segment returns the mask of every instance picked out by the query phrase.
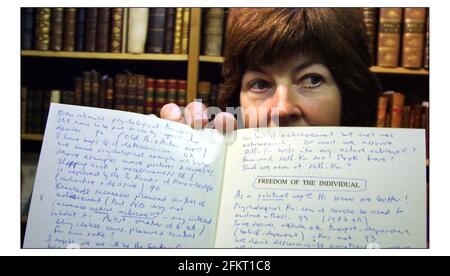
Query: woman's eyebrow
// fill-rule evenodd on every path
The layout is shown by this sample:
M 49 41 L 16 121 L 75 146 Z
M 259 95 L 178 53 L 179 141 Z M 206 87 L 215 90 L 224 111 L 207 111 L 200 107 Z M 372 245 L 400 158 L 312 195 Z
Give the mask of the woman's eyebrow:
M 305 69 L 306 68 L 311 66 L 315 64 L 321 64 L 321 62 L 316 60 L 311 59 L 311 60 L 306 61 L 302 63 L 301 63 L 294 68 L 293 71 L 295 73 L 299 72 Z

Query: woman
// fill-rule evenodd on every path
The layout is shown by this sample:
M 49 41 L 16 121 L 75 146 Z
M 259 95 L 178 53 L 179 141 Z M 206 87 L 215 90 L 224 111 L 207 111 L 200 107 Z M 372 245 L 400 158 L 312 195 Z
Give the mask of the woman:
M 376 119 L 377 98 L 380 91 L 378 81 L 370 71 L 370 60 L 361 9 L 326 8 L 243 8 L 230 10 L 227 26 L 223 73 L 225 84 L 225 92 L 219 95 L 219 105 L 224 111 L 228 107 L 241 107 L 241 114 L 237 117 L 244 127 L 305 126 L 373 126 Z M 189 104 L 183 114 L 177 105 L 171 104 L 165 105 L 160 113 L 162 118 L 178 122 L 186 123 L 194 127 L 205 127 L 208 123 L 207 113 L 203 104 L 193 102 Z M 227 131 L 237 127 L 238 123 L 232 114 L 223 111 L 216 116 L 213 123 L 216 130 Z

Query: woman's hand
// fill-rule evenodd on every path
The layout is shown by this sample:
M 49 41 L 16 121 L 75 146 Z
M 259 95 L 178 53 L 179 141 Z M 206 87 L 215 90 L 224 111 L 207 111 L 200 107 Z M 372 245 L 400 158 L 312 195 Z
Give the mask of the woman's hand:
M 205 105 L 199 102 L 190 102 L 186 107 L 184 111 L 184 117 L 180 109 L 176 104 L 172 103 L 167 104 L 163 106 L 160 113 L 160 118 L 189 125 L 193 128 L 199 129 L 204 128 L 208 125 L 208 116 L 207 109 Z M 237 128 L 237 121 L 231 113 L 223 112 L 219 112 L 211 123 L 213 127 L 223 133 L 227 133 Z

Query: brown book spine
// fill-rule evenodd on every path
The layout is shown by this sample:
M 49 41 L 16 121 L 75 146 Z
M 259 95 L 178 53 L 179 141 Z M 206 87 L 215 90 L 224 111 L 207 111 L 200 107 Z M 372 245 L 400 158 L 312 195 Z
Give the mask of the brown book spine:
M 363 8 L 363 17 L 364 23 L 366 30 L 366 34 L 368 38 L 368 49 L 371 56 L 371 59 L 372 65 L 376 65 L 376 44 L 377 28 L 378 12 L 378 8 Z
M 126 111 L 135 112 L 136 112 L 136 75 L 128 75 L 127 77 L 126 96 Z
M 380 8 L 379 22 L 378 43 L 377 65 L 385 67 L 397 67 L 399 64 L 400 36 L 403 8 Z
M 26 133 L 27 111 L 27 90 L 28 90 L 26 86 L 22 86 L 21 89 L 21 133 Z
M 43 90 L 36 90 L 35 93 L 33 119 L 33 133 L 39 134 L 42 133 L 42 119 L 43 111 L 42 113 L 43 99 L 43 94 L 44 94 Z
M 183 8 L 176 8 L 175 19 L 174 38 L 173 54 L 181 54 L 181 38 L 182 34 L 183 16 Z
M 89 71 L 84 71 L 83 74 L 83 106 L 91 106 L 91 72 Z
M 177 103 L 177 80 L 173 79 L 168 79 L 167 82 L 167 103 Z
M 35 49 L 38 50 L 48 51 L 50 48 L 50 38 L 51 16 L 51 8 L 36 8 L 35 34 Z
M 33 126 L 34 110 L 35 94 L 35 90 L 32 90 L 28 89 L 27 94 L 27 102 L 26 109 L 27 107 L 26 114 L 26 128 L 25 132 L 28 133 L 33 133 L 34 131 Z
M 409 126 L 410 117 L 411 113 L 411 106 L 405 106 L 403 107 L 402 116 L 402 120 L 401 127 L 404 128 L 408 128 Z
M 125 111 L 126 109 L 126 99 L 127 79 L 127 75 L 125 74 L 116 74 L 115 79 L 114 109 Z
M 209 8 L 206 14 L 206 21 L 204 35 L 205 39 L 204 40 L 204 54 L 210 56 L 221 56 L 222 50 L 223 25 L 224 17 L 224 8 Z
M 105 108 L 112 109 L 113 109 L 114 105 L 114 82 L 112 78 L 108 77 L 106 79 L 106 87 L 105 104 Z
M 99 78 L 99 74 L 98 72 L 93 70 L 91 73 L 91 106 L 94 107 L 99 107 L 100 93 Z
M 421 128 L 422 122 L 423 105 L 414 105 L 412 115 L 411 113 L 410 127 L 413 128 Z
M 144 75 L 136 75 L 136 112 L 142 114 L 144 114 L 145 110 L 145 93 L 146 79 Z
M 110 21 L 110 8 L 98 8 L 98 14 L 97 33 L 97 37 L 96 48 L 97 52 L 108 52 L 109 50 L 109 43 L 110 27 L 109 29 Z
M 76 20 L 77 12 L 76 8 L 65 8 L 64 11 L 64 30 L 63 34 L 64 40 L 63 46 L 64 51 L 75 51 L 75 47 L 76 25 Z
M 173 52 L 174 32 L 175 19 L 175 15 L 176 9 L 174 8 L 166 8 L 166 12 L 164 38 L 164 48 L 163 52 L 167 54 L 172 54 Z
M 50 103 L 51 91 L 49 90 L 44 90 L 42 96 L 42 110 L 41 129 L 40 133 L 44 133 L 47 121 L 49 111 Z
M 156 79 L 155 84 L 155 105 L 154 114 L 155 114 L 160 117 L 160 113 L 162 108 L 167 102 L 167 95 L 166 97 L 167 91 L 167 83 L 165 79 Z
M 187 102 L 186 97 L 187 93 L 187 82 L 184 80 L 178 80 L 177 83 L 177 105 L 180 106 L 186 106 Z
M 105 108 L 106 102 L 106 81 L 107 76 L 102 76 L 99 81 L 100 85 L 99 100 L 99 108 Z
M 403 39 L 402 56 L 402 67 L 411 68 L 421 68 L 422 66 L 424 46 L 425 30 L 426 8 L 405 8 L 404 11 Z
M 112 19 L 111 24 L 111 37 L 110 46 L 111 52 L 116 53 L 120 53 L 122 49 L 122 37 L 123 19 L 124 21 L 123 14 L 124 8 L 112 8 L 111 15 Z
M 63 46 L 63 18 L 64 12 L 63 8 L 51 8 L 51 25 L 50 46 L 50 50 L 55 51 L 61 51 Z
M 394 128 L 400 128 L 402 124 L 402 113 L 404 102 L 405 97 L 403 94 L 396 92 L 393 96 L 392 110 L 391 121 L 391 127 Z
M 181 34 L 181 54 L 187 54 L 188 52 L 189 33 L 190 25 L 190 8 L 184 8 L 183 11 L 183 20 Z
M 97 21 L 98 13 L 97 8 L 87 8 L 86 10 L 85 27 L 85 51 L 90 52 L 95 52 L 96 48 L 97 25 Z
M 145 108 L 144 113 L 147 114 L 153 114 L 154 112 L 154 102 L 155 84 L 155 80 L 152 78 L 146 78 L 145 89 Z
M 200 81 L 198 84 L 198 92 L 197 96 L 202 100 L 202 102 L 205 106 L 209 106 L 209 99 L 211 92 L 211 83 L 206 81 Z
M 74 81 L 75 82 L 74 89 L 74 104 L 77 105 L 83 105 L 83 78 L 77 77 L 76 77 Z

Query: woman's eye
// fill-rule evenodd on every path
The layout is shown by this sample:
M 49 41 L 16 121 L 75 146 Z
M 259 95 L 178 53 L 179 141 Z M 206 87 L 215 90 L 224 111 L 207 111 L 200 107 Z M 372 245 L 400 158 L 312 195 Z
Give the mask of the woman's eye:
M 322 84 L 323 80 L 323 77 L 319 75 L 307 75 L 300 80 L 300 84 L 302 87 L 309 88 L 314 88 Z
M 271 83 L 267 81 L 259 79 L 260 80 L 255 80 L 249 83 L 249 90 L 253 91 L 254 92 L 262 92 L 266 90 L 271 88 Z

